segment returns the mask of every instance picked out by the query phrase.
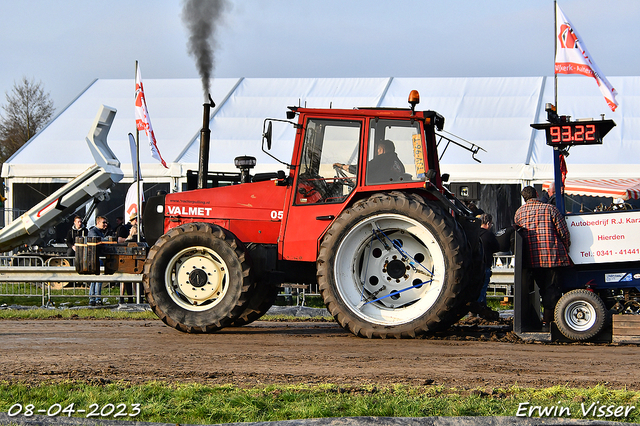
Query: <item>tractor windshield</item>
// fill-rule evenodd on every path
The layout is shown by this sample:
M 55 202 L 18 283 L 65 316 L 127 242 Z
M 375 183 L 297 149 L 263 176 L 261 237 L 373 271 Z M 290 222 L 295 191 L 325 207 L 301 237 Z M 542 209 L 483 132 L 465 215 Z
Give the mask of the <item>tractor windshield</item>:
M 296 204 L 335 203 L 344 201 L 356 184 L 356 176 L 347 176 L 333 166 L 337 163 L 353 164 L 357 159 L 362 128 L 362 122 L 345 120 L 329 120 L 309 119 L 305 127 L 306 131 L 299 172 L 296 194 Z
M 419 122 L 392 120 L 371 120 L 368 149 L 366 179 L 366 185 L 406 182 L 423 180 L 425 175 L 425 167 L 423 147 Z

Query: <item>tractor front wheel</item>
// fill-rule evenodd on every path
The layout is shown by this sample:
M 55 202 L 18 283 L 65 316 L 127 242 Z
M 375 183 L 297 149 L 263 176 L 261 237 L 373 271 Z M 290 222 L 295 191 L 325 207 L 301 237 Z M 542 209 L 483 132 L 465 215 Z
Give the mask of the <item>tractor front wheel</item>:
M 144 266 L 143 281 L 146 295 L 151 307 L 158 317 L 168 325 L 182 331 L 192 333 L 202 333 L 213 332 L 229 325 L 243 312 L 253 285 L 244 247 L 230 232 L 220 227 L 204 223 L 190 223 L 172 229 L 160 238 L 150 250 Z

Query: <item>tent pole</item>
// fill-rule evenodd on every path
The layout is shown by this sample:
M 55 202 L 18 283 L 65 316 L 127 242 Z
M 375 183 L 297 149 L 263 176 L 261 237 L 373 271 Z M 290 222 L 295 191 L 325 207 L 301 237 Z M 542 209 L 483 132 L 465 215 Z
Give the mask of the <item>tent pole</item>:
M 136 165 L 136 176 L 134 176 L 136 187 L 137 196 L 136 203 L 136 213 L 138 218 L 136 225 L 137 243 L 141 241 L 140 236 L 140 224 L 142 219 L 141 216 L 141 212 L 140 208 L 141 204 L 140 183 L 139 181 L 140 175 L 139 146 L 139 131 L 136 123 L 136 159 L 135 157 Z M 137 80 L 138 70 L 138 62 L 136 59 L 135 79 Z
M 555 60 L 557 53 L 558 34 L 557 33 L 557 0 L 554 0 L 554 104 L 556 108 L 556 113 L 558 110 L 558 78 L 557 71 L 555 67 Z
M 561 155 L 560 150 L 556 147 L 553 148 L 554 176 L 554 181 L 556 200 L 556 206 L 563 215 L 565 214 L 564 189 L 562 178 L 560 155 Z M 557 21 L 557 0 L 554 0 L 554 77 L 554 104 L 556 108 L 556 113 L 558 113 L 558 77 L 557 70 L 555 66 L 558 46 Z
M 140 224 L 142 219 L 141 216 L 141 209 L 140 211 L 141 204 L 140 181 L 140 172 L 139 149 L 139 131 L 136 131 L 136 178 L 135 176 L 137 195 L 137 204 L 136 208 L 138 219 L 136 224 L 137 232 L 137 242 L 141 242 L 140 229 Z

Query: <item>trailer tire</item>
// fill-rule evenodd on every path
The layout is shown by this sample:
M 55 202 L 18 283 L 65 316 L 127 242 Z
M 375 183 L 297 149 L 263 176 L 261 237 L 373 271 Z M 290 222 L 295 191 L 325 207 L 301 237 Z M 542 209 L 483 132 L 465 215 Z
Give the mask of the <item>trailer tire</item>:
M 554 318 L 559 331 L 566 337 L 572 340 L 579 341 L 589 340 L 601 332 L 608 320 L 608 313 L 603 301 L 598 295 L 591 291 L 584 289 L 577 289 L 564 294 L 560 299 L 556 305 L 554 313 Z
M 218 226 L 205 223 L 188 223 L 172 229 L 158 239 L 150 251 L 143 268 L 143 282 L 146 296 L 151 308 L 162 321 L 174 328 L 187 333 L 210 333 L 230 325 L 244 310 L 254 284 L 243 244 L 229 231 Z
M 317 264 L 319 288 L 328 310 L 342 327 L 361 337 L 374 338 L 409 338 L 446 328 L 459 319 L 458 307 L 460 294 L 465 288 L 466 267 L 470 264 L 462 228 L 450 225 L 440 207 L 399 193 L 374 195 L 355 204 L 340 215 L 328 229 L 321 244 Z M 391 241 L 398 241 L 401 250 Z

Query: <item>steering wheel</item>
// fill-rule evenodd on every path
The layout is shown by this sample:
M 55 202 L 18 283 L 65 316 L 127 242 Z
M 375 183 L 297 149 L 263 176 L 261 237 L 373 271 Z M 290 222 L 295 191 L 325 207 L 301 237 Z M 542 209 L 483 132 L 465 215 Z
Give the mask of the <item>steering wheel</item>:
M 356 186 L 355 182 L 352 180 L 353 178 L 348 176 L 344 170 L 339 166 L 338 165 L 334 165 L 333 167 L 336 173 L 336 182 L 349 187 L 352 189 Z
M 329 186 L 326 181 L 323 177 L 317 174 L 309 172 L 306 172 L 300 175 L 301 183 L 308 187 L 309 192 L 302 194 L 305 196 L 310 196 L 312 192 L 317 192 L 317 196 L 319 200 L 324 200 L 328 197 L 331 192 Z

